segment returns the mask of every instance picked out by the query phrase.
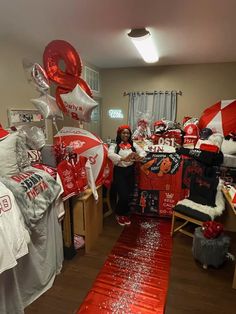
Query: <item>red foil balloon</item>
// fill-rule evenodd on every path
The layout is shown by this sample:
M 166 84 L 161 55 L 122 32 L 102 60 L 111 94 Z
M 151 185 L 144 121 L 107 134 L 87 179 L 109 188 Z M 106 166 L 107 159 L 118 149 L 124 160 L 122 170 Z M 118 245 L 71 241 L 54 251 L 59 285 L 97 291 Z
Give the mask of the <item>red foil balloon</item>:
M 66 94 L 70 92 L 74 89 L 77 84 L 92 98 L 92 93 L 90 88 L 86 82 L 81 78 L 82 64 L 79 56 L 75 49 L 68 42 L 61 40 L 54 40 L 47 45 L 45 49 L 43 57 L 44 63 L 44 67 L 49 79 L 58 85 L 56 92 L 56 100 L 59 107 L 64 113 L 68 114 L 68 111 L 65 106 L 63 101 L 60 96 L 62 94 Z M 64 71 L 59 67 L 63 61 L 65 65 L 65 69 Z M 71 115 L 72 118 L 78 120 L 77 115 Z
M 85 81 L 81 78 L 79 77 L 77 82 L 82 89 L 91 97 L 92 97 L 92 93 L 90 88 L 86 82 L 87 81 Z
M 61 40 L 54 40 L 47 45 L 45 49 L 43 57 L 44 65 L 45 70 L 50 80 L 61 86 L 65 88 L 73 89 L 77 83 L 79 77 L 80 77 L 82 69 L 82 64 L 79 56 L 75 49 L 68 42 Z M 60 63 L 64 62 L 65 68 L 64 72 L 60 67 Z

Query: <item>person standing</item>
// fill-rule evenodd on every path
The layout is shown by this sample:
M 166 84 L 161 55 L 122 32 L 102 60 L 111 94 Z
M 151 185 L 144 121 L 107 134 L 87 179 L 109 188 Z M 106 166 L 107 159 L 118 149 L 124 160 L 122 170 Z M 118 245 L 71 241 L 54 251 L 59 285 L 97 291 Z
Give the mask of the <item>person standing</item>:
M 121 125 L 117 130 L 116 143 L 110 145 L 108 152 L 108 156 L 114 165 L 113 180 L 118 196 L 118 200 L 115 211 L 116 215 L 117 222 L 122 226 L 126 225 L 130 225 L 131 222 L 129 216 L 130 209 L 129 206 L 129 199 L 132 192 L 133 192 L 135 179 L 134 168 L 134 163 L 141 160 L 146 154 L 144 150 L 138 145 L 132 141 L 132 135 L 130 127 L 127 125 Z

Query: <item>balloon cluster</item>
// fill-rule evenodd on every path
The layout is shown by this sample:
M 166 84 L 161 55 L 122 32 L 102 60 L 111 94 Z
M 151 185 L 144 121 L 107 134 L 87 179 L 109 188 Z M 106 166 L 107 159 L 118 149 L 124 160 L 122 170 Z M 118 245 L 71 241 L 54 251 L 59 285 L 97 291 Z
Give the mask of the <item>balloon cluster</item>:
M 72 118 L 77 120 L 89 122 L 91 119 L 92 110 L 98 105 L 97 102 L 92 99 L 92 93 L 87 83 L 81 78 L 82 64 L 79 56 L 75 49 L 67 42 L 62 40 L 54 40 L 47 45 L 44 51 L 43 59 L 44 63 L 44 68 L 37 63 L 33 63 L 25 59 L 23 61 L 23 67 L 27 76 L 27 80 L 41 93 L 40 97 L 36 99 L 31 99 L 31 101 L 44 117 L 46 119 L 63 119 L 63 112 L 67 114 Z M 48 94 L 50 86 L 50 81 L 57 85 L 56 94 L 56 99 Z M 64 63 L 66 69 L 62 70 L 61 67 Z
M 31 99 L 31 101 L 40 112 L 45 119 L 53 119 L 57 118 L 59 119 L 63 119 L 63 115 L 56 102 L 56 99 L 48 94 L 49 88 L 50 88 L 49 84 L 49 80 L 47 74 L 43 68 L 37 63 L 33 63 L 27 59 L 23 59 L 23 67 L 25 71 L 27 78 L 28 82 L 33 85 L 40 94 L 40 97 L 35 99 Z
M 202 228 L 203 234 L 206 238 L 211 239 L 217 238 L 223 231 L 223 225 L 220 223 L 215 222 L 217 221 L 208 221 L 203 223 Z
M 56 96 L 57 104 L 63 112 L 70 115 L 72 119 L 89 122 L 91 119 L 92 110 L 98 105 L 92 98 L 92 93 L 90 88 L 86 82 L 81 78 L 82 64 L 79 56 L 75 49 L 68 42 L 61 40 L 54 40 L 46 46 L 43 57 L 45 70 L 50 80 L 57 85 Z M 65 68 L 63 71 L 59 65 L 64 64 Z

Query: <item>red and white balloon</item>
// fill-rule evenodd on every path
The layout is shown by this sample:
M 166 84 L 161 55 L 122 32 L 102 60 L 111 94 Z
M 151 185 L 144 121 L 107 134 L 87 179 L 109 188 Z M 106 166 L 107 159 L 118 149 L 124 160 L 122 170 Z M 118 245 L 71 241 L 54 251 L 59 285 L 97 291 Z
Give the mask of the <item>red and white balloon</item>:
M 65 113 L 70 115 L 74 119 L 84 121 L 90 121 L 92 109 L 96 107 L 96 103 L 91 100 L 92 94 L 91 90 L 87 83 L 81 78 L 82 67 L 82 63 L 80 58 L 74 47 L 67 42 L 62 40 L 55 40 L 50 42 L 45 49 L 43 58 L 44 60 L 44 66 L 48 76 L 51 81 L 57 84 L 56 95 L 56 100 L 61 110 Z M 65 66 L 64 70 L 61 69 L 60 64 L 63 62 Z M 68 94 L 66 96 L 62 96 L 62 94 Z M 81 96 L 81 100 L 77 98 Z M 66 100 L 62 98 L 65 97 Z

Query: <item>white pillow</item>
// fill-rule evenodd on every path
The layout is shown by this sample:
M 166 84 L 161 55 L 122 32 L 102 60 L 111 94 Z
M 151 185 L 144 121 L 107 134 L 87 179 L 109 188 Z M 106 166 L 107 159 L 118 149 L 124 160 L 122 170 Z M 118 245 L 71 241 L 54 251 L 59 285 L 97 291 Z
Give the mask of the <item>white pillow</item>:
M 223 144 L 222 142 L 221 150 L 223 154 L 234 155 L 236 154 L 236 141 L 234 141 L 231 139 L 227 140 L 223 139 Z
M 20 171 L 19 170 L 17 163 L 17 161 L 16 146 L 18 133 L 14 133 L 7 136 L 7 137 L 0 141 L 0 176 L 10 176 L 15 174 Z

